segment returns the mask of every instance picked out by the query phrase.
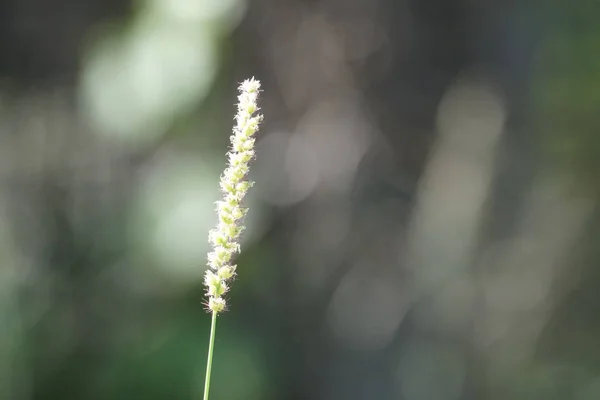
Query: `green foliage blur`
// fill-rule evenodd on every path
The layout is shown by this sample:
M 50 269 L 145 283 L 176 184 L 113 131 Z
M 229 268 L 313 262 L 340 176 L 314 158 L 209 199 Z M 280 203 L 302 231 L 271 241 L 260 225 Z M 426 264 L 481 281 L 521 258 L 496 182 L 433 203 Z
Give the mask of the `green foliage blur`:
M 567 2 L 552 0 L 539 7 L 525 2 L 437 0 L 258 0 L 61 0 L 50 5 L 42 0 L 7 0 L 0 5 L 0 299 L 0 400 L 198 399 L 202 396 L 210 320 L 203 288 L 209 230 L 216 224 L 215 205 L 233 120 L 238 82 L 255 75 L 264 84 L 261 105 L 265 120 L 258 139 L 242 250 L 227 312 L 219 319 L 211 388 L 211 399 L 445 400 L 496 399 L 592 400 L 600 398 L 600 289 L 600 157 L 600 51 L 600 7 L 596 1 Z

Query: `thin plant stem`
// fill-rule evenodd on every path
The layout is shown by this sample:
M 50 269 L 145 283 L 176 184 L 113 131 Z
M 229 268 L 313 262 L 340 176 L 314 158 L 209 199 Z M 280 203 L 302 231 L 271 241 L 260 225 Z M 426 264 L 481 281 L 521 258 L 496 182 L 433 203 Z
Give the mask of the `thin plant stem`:
M 210 333 L 208 353 L 207 360 L 206 375 L 205 379 L 204 392 L 203 400 L 208 400 L 209 396 L 209 393 L 211 374 L 213 357 L 216 326 L 217 316 L 217 312 L 213 311 L 212 314 L 211 328 Z

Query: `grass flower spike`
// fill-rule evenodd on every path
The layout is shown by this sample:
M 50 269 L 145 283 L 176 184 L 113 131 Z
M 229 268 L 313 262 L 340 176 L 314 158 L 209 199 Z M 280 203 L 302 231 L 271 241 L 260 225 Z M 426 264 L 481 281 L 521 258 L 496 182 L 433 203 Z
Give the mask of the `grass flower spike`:
M 242 206 L 242 201 L 248 189 L 252 186 L 252 182 L 247 180 L 249 165 L 255 154 L 254 149 L 255 140 L 254 136 L 262 119 L 262 115 L 254 113 L 258 112 L 257 100 L 261 83 L 253 78 L 243 82 L 239 88 L 238 107 L 235 119 L 236 123 L 231 140 L 231 148 L 228 154 L 228 165 L 221 177 L 220 186 L 223 193 L 223 199 L 217 202 L 218 224 L 209 234 L 209 241 L 213 249 L 208 256 L 209 269 L 206 271 L 205 282 L 208 298 L 208 309 L 214 313 L 222 312 L 227 304 L 223 296 L 228 290 L 228 285 L 235 274 L 236 266 L 232 264 L 233 257 L 240 250 L 239 237 L 244 228 L 243 219 L 248 209 Z
M 212 314 L 204 394 L 204 400 L 208 400 L 215 335 L 217 315 L 226 309 L 224 295 L 228 292 L 230 284 L 235 275 L 236 267 L 233 263 L 234 255 L 240 251 L 239 238 L 244 229 L 243 219 L 249 209 L 242 207 L 242 200 L 253 183 L 247 179 L 249 163 L 254 157 L 255 136 L 263 115 L 257 114 L 258 110 L 257 100 L 260 89 L 260 82 L 252 78 L 243 82 L 239 87 L 238 105 L 235 119 L 236 123 L 231 138 L 231 147 L 228 153 L 228 164 L 220 179 L 220 186 L 224 196 L 217 204 L 218 224 L 209 234 L 209 241 L 212 246 L 212 250 L 208 255 L 208 268 L 206 272 L 204 282 L 208 298 L 207 307 Z

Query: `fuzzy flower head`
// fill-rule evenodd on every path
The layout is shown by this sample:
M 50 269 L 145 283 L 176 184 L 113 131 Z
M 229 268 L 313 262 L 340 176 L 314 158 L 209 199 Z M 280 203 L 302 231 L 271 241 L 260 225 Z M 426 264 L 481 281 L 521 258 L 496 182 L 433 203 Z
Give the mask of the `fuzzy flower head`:
M 255 136 L 263 115 L 257 114 L 258 110 L 257 100 L 260 89 L 260 82 L 253 78 L 243 82 L 239 87 L 237 113 L 235 119 L 236 123 L 231 138 L 231 147 L 228 153 L 228 164 L 220 179 L 220 186 L 224 197 L 217 202 L 218 225 L 209 233 L 209 241 L 213 249 L 208 255 L 208 268 L 205 275 L 205 283 L 208 299 L 208 310 L 214 313 L 222 312 L 226 307 L 226 302 L 223 296 L 227 293 L 231 280 L 235 277 L 236 266 L 232 263 L 235 255 L 240 251 L 239 238 L 244 229 L 243 219 L 249 209 L 243 207 L 242 200 L 253 183 L 247 179 L 249 168 L 249 163 L 254 157 Z

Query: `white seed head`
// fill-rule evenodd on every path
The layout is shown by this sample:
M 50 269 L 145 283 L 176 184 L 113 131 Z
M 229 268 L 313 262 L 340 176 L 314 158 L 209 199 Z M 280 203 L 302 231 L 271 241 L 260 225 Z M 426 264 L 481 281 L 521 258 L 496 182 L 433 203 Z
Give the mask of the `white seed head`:
M 218 313 L 226 310 L 226 302 L 222 296 L 229 290 L 228 284 L 235 276 L 236 267 L 231 263 L 236 253 L 240 251 L 239 240 L 240 234 L 244 230 L 243 219 L 249 209 L 242 207 L 242 200 L 253 183 L 247 179 L 249 163 L 255 156 L 254 146 L 255 142 L 254 136 L 263 117 L 256 113 L 259 109 L 257 101 L 261 83 L 253 78 L 240 83 L 235 127 L 231 136 L 231 147 L 228 153 L 228 164 L 220 179 L 220 186 L 224 197 L 217 203 L 218 224 L 209 234 L 209 242 L 213 249 L 208 255 L 208 267 L 204 281 L 208 298 L 208 310 L 214 313 Z

